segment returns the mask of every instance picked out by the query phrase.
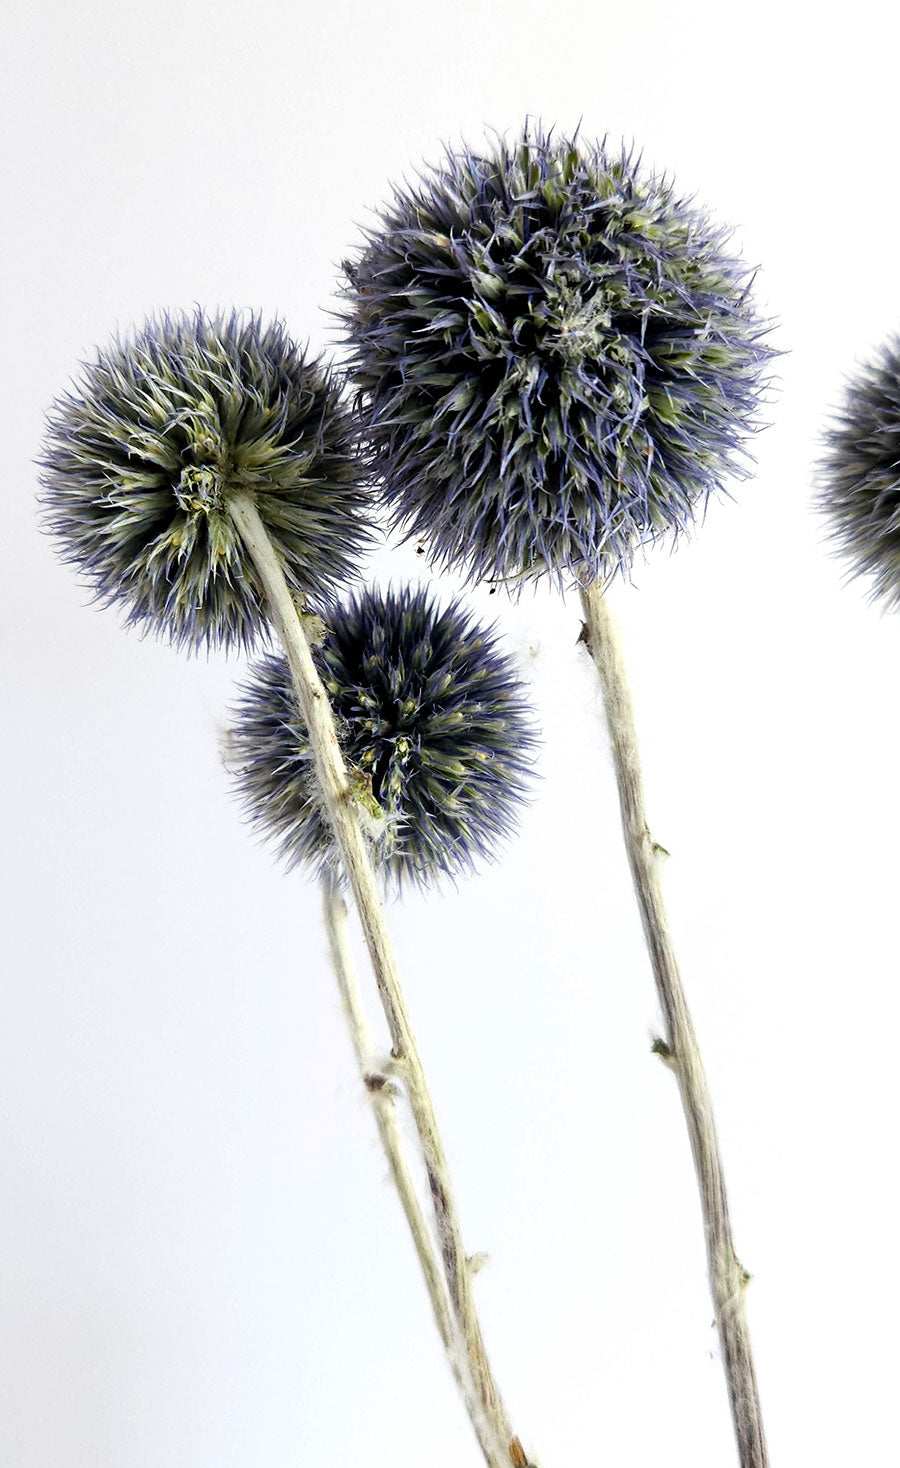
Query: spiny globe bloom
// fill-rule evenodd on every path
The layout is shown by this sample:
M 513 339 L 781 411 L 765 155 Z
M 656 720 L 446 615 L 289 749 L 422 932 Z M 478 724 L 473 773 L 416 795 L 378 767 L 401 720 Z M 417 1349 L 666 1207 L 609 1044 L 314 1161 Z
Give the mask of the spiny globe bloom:
M 250 491 L 295 593 L 325 598 L 352 574 L 368 535 L 364 518 L 367 503 L 353 422 L 330 371 L 295 345 L 281 324 L 235 313 L 210 317 L 197 313 L 153 318 L 130 340 L 117 340 L 84 366 L 80 384 L 51 408 L 46 452 L 43 460 L 43 516 L 64 557 L 84 574 L 100 602 L 125 606 L 128 623 L 153 630 L 188 648 L 249 646 L 266 621 L 261 585 L 227 509 L 231 493 Z
M 457 602 L 440 610 L 425 589 L 369 590 L 326 613 L 327 632 L 313 654 L 334 707 L 347 766 L 384 817 L 376 856 L 395 888 L 409 881 L 421 885 L 470 870 L 480 858 L 490 858 L 515 824 L 517 809 L 525 797 L 535 742 L 529 710 L 511 659 L 502 651 L 493 632 L 477 624 Z M 308 737 L 284 657 L 269 655 L 254 665 L 236 708 L 230 750 L 246 812 L 257 826 L 276 840 L 288 869 L 302 864 L 319 871 L 335 866 L 338 857 L 321 806 Z
M 396 524 L 428 540 L 437 563 L 465 567 L 472 578 L 527 579 L 547 573 L 557 582 L 586 584 L 629 566 L 638 546 L 688 529 L 726 476 L 746 471 L 745 433 L 754 426 L 770 352 L 750 298 L 751 271 L 727 249 L 728 234 L 625 150 L 614 152 L 527 128 L 519 141 L 483 154 L 452 150 L 413 187 L 398 188 L 355 259 L 345 262 L 345 319 L 364 427 Z
M 892 609 L 900 607 L 900 336 L 894 336 L 880 348 L 873 360 L 862 366 L 847 385 L 843 401 L 826 433 L 826 451 L 819 467 L 818 506 L 830 522 L 832 539 L 856 574 L 871 578 L 872 597 L 881 599 Z

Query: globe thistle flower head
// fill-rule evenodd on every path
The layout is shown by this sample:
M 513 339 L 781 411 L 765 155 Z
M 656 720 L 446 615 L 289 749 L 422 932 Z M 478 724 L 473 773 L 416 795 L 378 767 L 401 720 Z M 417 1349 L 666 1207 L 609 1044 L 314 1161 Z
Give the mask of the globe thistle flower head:
M 480 154 L 452 150 L 413 187 L 398 188 L 356 258 L 345 263 L 344 312 L 359 411 L 396 525 L 429 541 L 438 563 L 466 568 L 471 578 L 526 580 L 547 574 L 557 583 L 588 583 L 629 567 L 638 546 L 688 530 L 725 477 L 745 470 L 744 435 L 754 426 L 770 352 L 749 295 L 751 271 L 727 249 L 727 234 L 626 150 L 611 151 L 529 127 L 517 141 Z
M 457 877 L 493 855 L 512 828 L 526 792 L 535 742 L 530 715 L 513 665 L 491 630 L 480 627 L 457 602 L 439 610 L 425 589 L 367 590 L 326 614 L 327 632 L 313 654 L 333 705 L 348 766 L 384 817 L 376 856 L 391 886 L 426 885 L 444 876 Z M 319 872 L 336 867 L 338 857 L 319 801 L 312 755 L 285 659 L 271 654 L 254 665 L 237 707 L 229 745 L 244 807 L 253 822 L 276 842 L 289 869 L 302 864 Z
M 153 630 L 190 649 L 250 645 L 266 622 L 262 589 L 227 509 L 234 491 L 251 492 L 294 591 L 321 599 L 349 577 L 368 538 L 355 428 L 330 371 L 291 342 L 282 325 L 235 313 L 210 317 L 197 313 L 153 318 L 130 340 L 117 340 L 84 366 L 81 382 L 51 408 L 42 479 L 44 521 L 64 557 L 82 571 L 99 602 L 124 606 L 129 624 Z
M 900 336 L 895 335 L 848 382 L 843 401 L 827 431 L 825 451 L 819 466 L 818 506 L 829 522 L 832 541 L 851 568 L 851 574 L 870 578 L 871 595 L 892 609 L 900 607 Z

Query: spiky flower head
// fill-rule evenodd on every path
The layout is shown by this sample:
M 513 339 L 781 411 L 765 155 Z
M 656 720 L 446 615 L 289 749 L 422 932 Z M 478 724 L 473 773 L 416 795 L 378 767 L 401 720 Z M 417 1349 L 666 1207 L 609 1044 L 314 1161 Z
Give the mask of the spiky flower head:
M 870 577 L 872 598 L 881 598 L 892 610 L 900 606 L 900 335 L 895 335 L 848 382 L 843 399 L 826 433 L 826 450 L 819 467 L 818 506 L 830 522 L 831 538 L 856 575 Z
M 625 149 L 613 152 L 527 127 L 518 141 L 481 153 L 452 150 L 413 187 L 397 188 L 356 259 L 345 264 L 346 322 L 364 426 L 398 526 L 429 540 L 438 563 L 465 566 L 472 578 L 531 578 L 547 573 L 558 583 L 591 581 L 628 567 L 639 545 L 687 530 L 724 478 L 745 467 L 743 436 L 754 424 L 770 353 L 749 295 L 751 272 L 728 248 L 728 234 Z
M 326 614 L 327 633 L 313 652 L 338 720 L 343 751 L 362 798 L 383 820 L 377 857 L 395 888 L 407 881 L 423 885 L 443 875 L 455 877 L 491 855 L 512 828 L 527 787 L 535 739 L 528 707 L 511 659 L 502 651 L 492 630 L 479 626 L 456 601 L 440 610 L 424 589 L 367 590 Z M 305 722 L 299 711 L 284 657 L 269 655 L 254 666 L 236 709 L 230 748 L 245 809 L 255 824 L 276 840 L 289 869 L 301 864 L 320 870 L 334 866 L 338 858 L 321 807 Z
M 235 313 L 212 316 L 196 314 L 152 317 L 130 340 L 116 340 L 84 366 L 80 384 L 52 406 L 43 466 L 43 516 L 65 559 L 80 569 L 100 602 L 124 606 L 128 623 L 153 630 L 188 648 L 249 645 L 265 621 L 262 589 L 229 514 L 229 497 L 237 490 L 251 492 L 294 591 L 319 599 L 348 578 L 368 537 L 355 428 L 330 371 L 292 342 L 281 324 Z

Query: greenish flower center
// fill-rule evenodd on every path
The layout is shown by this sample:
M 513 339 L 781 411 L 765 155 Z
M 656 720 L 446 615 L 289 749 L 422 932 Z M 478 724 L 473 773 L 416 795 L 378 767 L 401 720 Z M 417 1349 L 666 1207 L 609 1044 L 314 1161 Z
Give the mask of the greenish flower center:
M 174 490 L 179 505 L 186 513 L 193 514 L 208 513 L 223 509 L 225 486 L 223 477 L 217 469 L 209 465 L 186 465 Z
M 611 313 L 607 302 L 599 290 L 586 300 L 577 287 L 562 283 L 552 292 L 548 290 L 545 303 L 535 311 L 535 321 L 539 331 L 539 342 L 543 352 L 555 354 L 576 367 L 587 357 L 602 358 L 610 335 Z

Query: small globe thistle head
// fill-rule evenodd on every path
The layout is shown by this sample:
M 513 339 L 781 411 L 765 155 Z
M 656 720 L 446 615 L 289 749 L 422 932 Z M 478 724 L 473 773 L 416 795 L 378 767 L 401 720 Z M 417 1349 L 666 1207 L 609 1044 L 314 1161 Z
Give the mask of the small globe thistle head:
M 83 573 L 100 603 L 124 606 L 129 624 L 154 631 L 187 648 L 249 646 L 266 624 L 263 590 L 227 509 L 235 491 L 251 492 L 294 592 L 324 598 L 351 575 L 369 536 L 364 517 L 367 504 L 355 427 L 330 370 L 296 346 L 280 323 L 235 313 L 211 316 L 196 314 L 152 317 L 130 340 L 116 340 L 83 367 L 81 382 L 52 406 L 42 467 L 42 515 L 63 556 Z
M 440 611 L 424 589 L 366 591 L 326 613 L 327 632 L 313 653 L 338 721 L 344 757 L 370 804 L 384 817 L 375 854 L 391 886 L 427 885 L 443 876 L 456 877 L 473 868 L 480 858 L 492 858 L 512 827 L 526 793 L 536 740 L 529 710 L 511 659 L 501 649 L 493 632 L 481 626 L 455 601 Z M 229 748 L 244 806 L 253 823 L 276 841 L 288 868 L 304 865 L 320 872 L 336 867 L 338 859 L 318 794 L 312 753 L 284 657 L 271 655 L 254 665 L 236 708 Z
M 771 352 L 750 299 L 751 272 L 727 247 L 728 234 L 625 149 L 610 151 L 528 127 L 514 145 L 501 141 L 489 152 L 451 151 L 413 187 L 398 188 L 355 259 L 345 263 L 344 311 L 358 404 L 375 466 L 381 472 L 395 525 L 429 541 L 438 563 L 466 568 L 471 578 L 526 580 L 547 574 L 558 584 L 591 582 L 628 568 L 639 546 L 689 529 L 725 477 L 746 470 L 745 434 L 754 427 Z
M 842 403 L 835 413 L 825 436 L 825 451 L 819 465 L 817 505 L 830 524 L 831 539 L 851 569 L 851 575 L 870 577 L 871 595 L 893 609 L 900 607 L 900 335 L 894 335 L 848 382 Z

